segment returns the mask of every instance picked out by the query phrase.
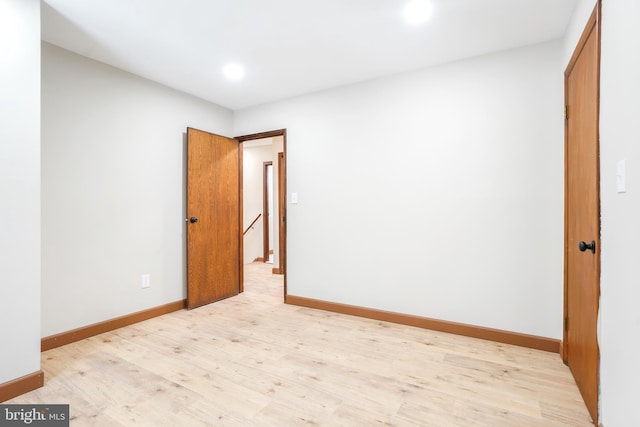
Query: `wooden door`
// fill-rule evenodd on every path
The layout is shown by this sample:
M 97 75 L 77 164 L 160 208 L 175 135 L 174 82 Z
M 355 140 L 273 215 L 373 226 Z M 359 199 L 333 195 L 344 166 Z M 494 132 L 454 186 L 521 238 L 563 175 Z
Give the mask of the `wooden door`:
M 565 73 L 566 126 L 565 130 L 565 325 L 563 347 L 563 358 L 570 368 L 593 420 L 597 423 L 599 352 L 597 338 L 597 321 L 600 291 L 600 240 L 599 175 L 599 27 L 599 8 L 596 7 Z
M 240 158 L 239 145 L 236 140 L 194 129 L 188 127 L 187 134 L 187 307 L 193 308 L 238 294 L 241 287 L 241 255 Z

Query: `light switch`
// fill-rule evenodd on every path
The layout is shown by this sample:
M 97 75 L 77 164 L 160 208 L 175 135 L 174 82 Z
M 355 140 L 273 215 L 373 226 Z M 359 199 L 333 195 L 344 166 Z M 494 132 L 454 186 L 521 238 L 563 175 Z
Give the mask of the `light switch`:
M 298 196 L 296 192 L 292 192 L 291 195 L 291 203 L 293 204 L 297 204 L 298 202 Z
M 626 160 L 620 160 L 617 162 L 616 173 L 616 181 L 617 193 L 626 193 Z

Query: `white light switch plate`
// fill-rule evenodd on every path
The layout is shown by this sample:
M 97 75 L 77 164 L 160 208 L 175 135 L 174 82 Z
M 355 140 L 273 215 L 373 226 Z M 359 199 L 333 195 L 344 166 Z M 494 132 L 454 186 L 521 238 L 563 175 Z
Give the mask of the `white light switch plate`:
M 298 196 L 296 192 L 292 192 L 291 195 L 291 203 L 293 204 L 297 204 L 298 202 Z
M 616 167 L 616 187 L 618 193 L 626 193 L 626 160 L 618 160 Z

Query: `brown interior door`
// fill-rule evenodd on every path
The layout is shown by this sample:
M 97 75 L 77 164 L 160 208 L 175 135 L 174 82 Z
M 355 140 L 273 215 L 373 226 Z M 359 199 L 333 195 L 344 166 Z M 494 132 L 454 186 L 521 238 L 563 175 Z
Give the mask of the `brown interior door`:
M 240 290 L 241 272 L 240 230 L 241 226 L 239 145 L 236 140 L 194 129 L 188 127 L 187 135 L 187 308 L 193 308 L 238 294 Z
M 565 322 L 563 358 L 570 368 L 593 420 L 597 423 L 599 351 L 597 340 L 597 322 L 600 288 L 599 153 L 598 130 L 599 104 L 599 53 L 598 8 L 595 9 L 565 73 L 565 95 L 567 110 L 565 133 L 566 137 L 565 230 Z

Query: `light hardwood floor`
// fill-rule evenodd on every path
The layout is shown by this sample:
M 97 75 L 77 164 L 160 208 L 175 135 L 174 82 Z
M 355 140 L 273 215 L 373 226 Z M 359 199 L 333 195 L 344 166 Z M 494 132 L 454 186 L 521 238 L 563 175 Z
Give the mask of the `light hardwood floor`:
M 292 425 L 357 426 L 387 425 L 408 426 L 591 426 L 588 413 L 569 371 L 557 354 L 283 304 L 282 277 L 270 275 L 271 264 L 256 263 L 246 266 L 244 294 L 190 311 L 183 310 L 42 353 L 42 365 L 46 382 L 44 387 L 4 403 L 69 403 L 73 426 L 288 426 Z

